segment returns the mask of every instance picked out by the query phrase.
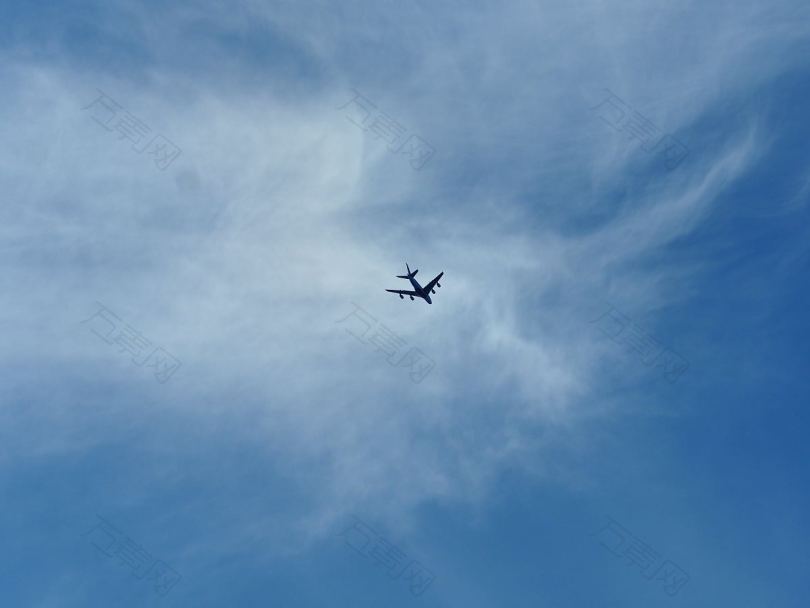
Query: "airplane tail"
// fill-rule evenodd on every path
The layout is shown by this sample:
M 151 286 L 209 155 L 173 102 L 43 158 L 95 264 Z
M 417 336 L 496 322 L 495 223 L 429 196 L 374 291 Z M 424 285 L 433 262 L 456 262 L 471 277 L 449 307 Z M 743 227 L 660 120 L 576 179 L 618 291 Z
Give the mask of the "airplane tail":
M 411 272 L 409 267 L 406 262 L 406 267 L 408 274 L 406 275 L 397 275 L 397 278 L 405 279 L 409 279 L 415 277 L 418 272 L 418 269 Z

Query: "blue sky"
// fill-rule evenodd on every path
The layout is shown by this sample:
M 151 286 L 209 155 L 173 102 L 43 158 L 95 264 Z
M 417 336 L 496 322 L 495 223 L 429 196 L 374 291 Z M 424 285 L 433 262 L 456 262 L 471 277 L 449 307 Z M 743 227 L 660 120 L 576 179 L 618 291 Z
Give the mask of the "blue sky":
M 411 2 L 57 2 L 44 6 L 10 0 L 0 6 L 0 211 L 2 370 L 0 381 L 1 606 L 47 608 L 101 606 L 360 606 L 489 607 L 582 606 L 797 607 L 806 604 L 810 513 L 807 276 L 808 267 L 810 8 L 799 2 Z M 435 365 L 419 383 L 380 350 L 351 336 L 360 317 L 400 355 L 416 347 Z M 406 260 L 423 278 L 446 272 L 432 306 L 392 297 Z M 350 121 L 355 91 L 402 129 L 394 143 Z M 390 151 L 414 134 L 435 152 L 422 167 L 406 149 Z M 152 141 L 168 140 L 181 152 L 166 167 Z M 675 137 L 686 156 L 668 163 L 662 137 Z M 165 383 L 156 351 L 182 363 Z M 99 90 L 118 108 L 109 122 L 100 121 Z M 664 575 L 674 564 L 690 578 L 679 587 Z M 667 355 L 689 366 L 680 375 L 661 363 Z

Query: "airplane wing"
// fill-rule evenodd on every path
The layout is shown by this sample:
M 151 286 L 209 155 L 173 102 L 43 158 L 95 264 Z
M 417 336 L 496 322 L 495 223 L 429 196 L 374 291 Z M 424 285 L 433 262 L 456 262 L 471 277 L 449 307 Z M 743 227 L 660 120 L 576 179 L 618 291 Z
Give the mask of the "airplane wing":
M 425 292 L 430 293 L 433 288 L 439 281 L 442 277 L 444 273 L 442 272 L 438 275 L 426 285 L 424 287 Z
M 388 292 L 396 293 L 402 295 L 416 296 L 418 295 L 415 291 L 399 290 L 386 289 L 387 293 Z

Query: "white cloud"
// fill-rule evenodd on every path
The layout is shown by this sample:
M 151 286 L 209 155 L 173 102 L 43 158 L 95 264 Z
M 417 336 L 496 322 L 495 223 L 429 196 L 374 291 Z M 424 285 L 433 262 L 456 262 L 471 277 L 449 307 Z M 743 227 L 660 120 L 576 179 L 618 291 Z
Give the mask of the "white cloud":
M 585 214 L 600 204 L 599 184 L 615 179 L 640 152 L 590 114 L 585 92 L 609 86 L 649 113 L 667 131 L 686 127 L 731 88 L 743 88 L 772 73 L 780 62 L 749 57 L 777 53 L 799 35 L 799 25 L 776 24 L 770 35 L 747 38 L 757 10 L 730 4 L 695 24 L 677 8 L 646 3 L 563 5 L 518 3 L 440 15 L 387 5 L 360 23 L 354 13 L 313 19 L 295 3 L 270 13 L 211 10 L 210 27 L 234 28 L 270 22 L 310 52 L 329 77 L 311 98 L 290 101 L 270 83 L 238 89 L 217 86 L 218 67 L 200 83 L 183 74 L 180 65 L 149 65 L 147 83 L 38 63 L 22 63 L 5 72 L 1 116 L 5 131 L 3 191 L 15 195 L 0 232 L 6 257 L 4 289 L 18 294 L 4 305 L 10 337 L 2 357 L 48 357 L 83 368 L 97 365 L 103 343 L 77 339 L 73 327 L 100 301 L 185 362 L 167 392 L 188 419 L 229 417 L 243 421 L 245 435 L 264 434 L 277 457 L 310 480 L 315 506 L 295 523 L 320 532 L 351 510 L 368 509 L 393 520 L 428 499 L 480 500 L 491 478 L 506 464 L 544 471 L 537 455 L 580 418 L 599 409 L 599 368 L 609 346 L 587 326 L 596 298 L 620 296 L 629 309 L 660 303 L 662 276 L 623 268 L 694 227 L 714 200 L 756 158 L 761 139 L 756 128 L 725 134 L 728 144 L 714 153 L 692 147 L 693 163 L 680 167 L 590 231 L 567 231 L 542 221 L 545 211 Z M 338 109 L 352 85 L 365 92 L 382 108 L 437 145 L 437 158 L 421 173 L 347 121 Z M 93 122 L 81 109 L 93 96 L 97 86 L 184 150 L 181 159 L 165 173 Z M 351 300 L 436 360 L 436 370 L 419 386 L 335 323 L 351 311 Z M 433 307 L 388 296 L 405 259 L 424 276 L 444 269 L 447 277 Z M 184 43 L 165 34 L 182 26 L 143 14 L 143 34 L 165 58 Z M 530 200 L 531 184 L 538 176 L 553 183 L 558 174 L 578 176 L 573 188 L 545 186 L 555 200 Z M 404 46 L 382 46 L 352 66 L 357 42 L 388 37 Z M 669 36 L 671 18 L 692 24 L 692 46 Z M 486 169 L 486 186 L 457 201 L 459 181 L 480 179 Z M 363 70 L 385 69 L 390 60 L 402 70 L 388 77 Z M 131 364 L 110 349 L 117 370 Z

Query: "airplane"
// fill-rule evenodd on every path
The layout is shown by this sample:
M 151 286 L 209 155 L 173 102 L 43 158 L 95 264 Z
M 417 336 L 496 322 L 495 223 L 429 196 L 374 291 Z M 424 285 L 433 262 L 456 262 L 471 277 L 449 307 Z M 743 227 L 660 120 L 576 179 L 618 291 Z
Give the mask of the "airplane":
M 431 293 L 435 294 L 434 286 L 441 287 L 439 281 L 443 275 L 443 271 L 426 285 L 423 288 L 415 279 L 418 269 L 411 272 L 409 267 L 406 262 L 407 275 L 396 275 L 397 278 L 408 279 L 414 288 L 414 291 L 385 289 L 386 291 L 398 294 L 401 299 L 404 299 L 404 295 L 408 295 L 412 301 L 416 297 L 424 299 L 428 304 L 432 304 L 430 296 Z

